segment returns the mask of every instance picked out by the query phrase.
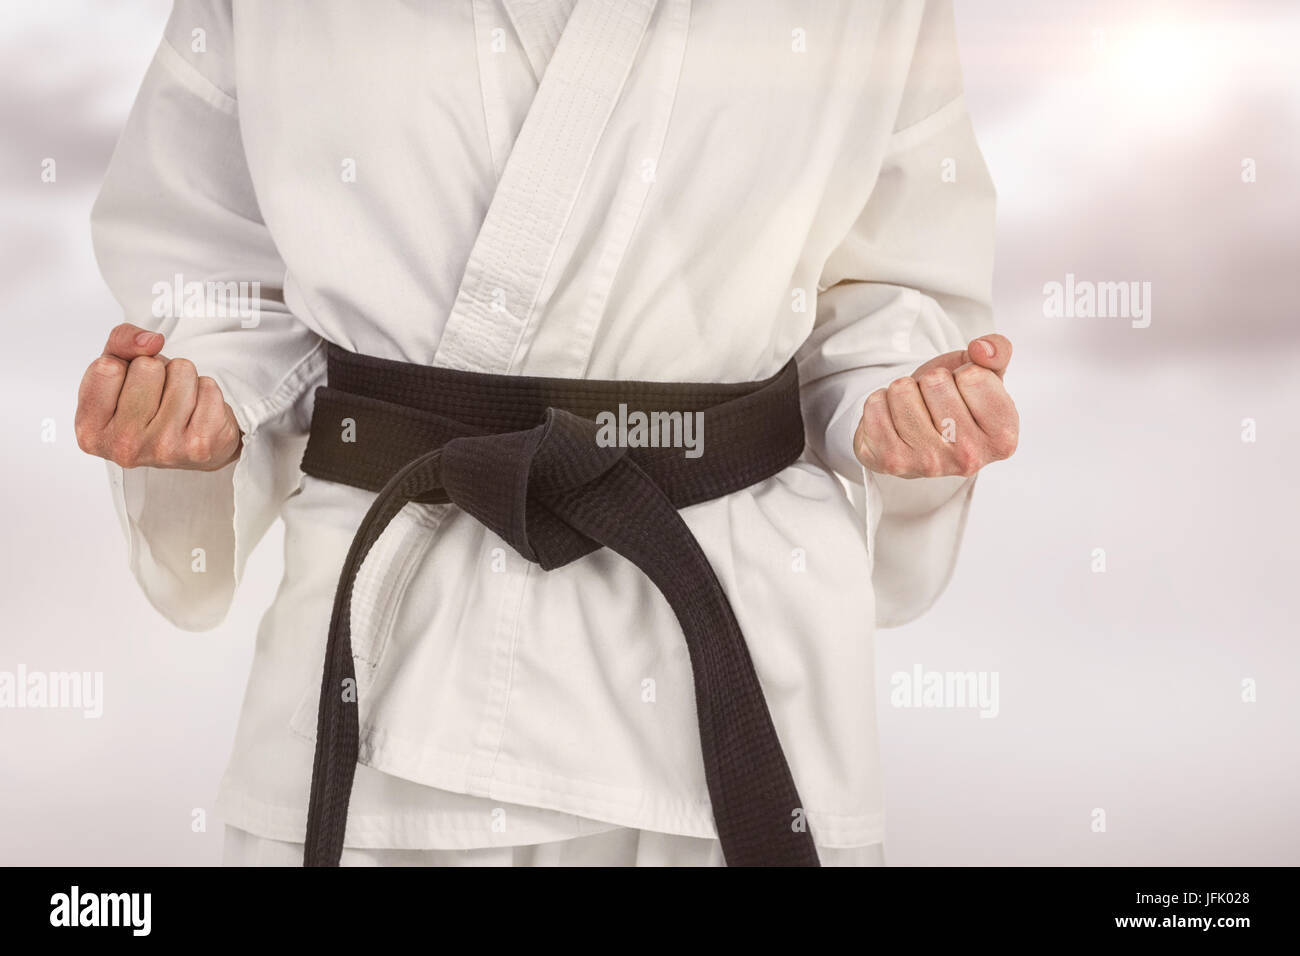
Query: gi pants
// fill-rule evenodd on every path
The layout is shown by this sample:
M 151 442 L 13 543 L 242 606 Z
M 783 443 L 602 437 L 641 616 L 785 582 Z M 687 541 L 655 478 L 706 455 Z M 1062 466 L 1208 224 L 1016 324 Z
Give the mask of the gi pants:
M 699 838 L 621 827 L 599 833 L 531 845 L 476 848 L 468 850 L 343 848 L 341 866 L 659 866 L 725 866 L 720 845 L 716 839 Z M 262 838 L 236 827 L 226 826 L 223 866 L 302 866 L 303 844 Z M 882 843 L 850 848 L 817 848 L 822 866 L 885 866 Z

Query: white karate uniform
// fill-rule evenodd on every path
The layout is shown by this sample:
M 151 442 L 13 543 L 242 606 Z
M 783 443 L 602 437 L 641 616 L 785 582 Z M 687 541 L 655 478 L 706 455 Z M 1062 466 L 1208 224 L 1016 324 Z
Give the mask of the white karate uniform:
M 245 434 L 239 461 L 216 473 L 108 467 L 134 574 L 155 608 L 181 628 L 203 630 L 222 620 L 251 550 L 277 516 L 285 521 L 284 580 L 262 623 L 231 760 L 217 802 L 227 823 L 253 837 L 292 845 L 303 840 L 324 642 L 342 559 L 372 494 L 302 475 L 298 467 L 328 342 L 379 357 L 493 373 L 645 380 L 733 382 L 764 379 L 797 354 L 809 443 L 804 458 L 772 479 L 682 512 L 727 591 L 742 628 L 819 848 L 870 848 L 884 837 L 873 668 L 874 628 L 909 621 L 932 603 L 950 576 L 974 480 L 886 478 L 863 473 L 851 442 L 867 394 L 990 328 L 994 193 L 963 102 L 950 3 L 915 0 L 745 3 L 740 0 L 484 0 L 346 3 L 178 0 L 112 160 L 91 220 L 98 262 L 128 321 L 165 332 L 167 356 L 185 356 L 219 383 Z M 619 829 L 714 840 L 686 646 L 669 605 L 635 566 L 606 549 L 545 574 L 454 506 L 408 505 L 366 559 L 352 605 L 362 750 L 345 845 L 366 850 L 467 850 L 556 843 Z M 258 318 L 156 315 L 157 283 L 259 281 Z
M 438 867 L 459 866 L 571 867 L 578 866 L 701 867 L 726 865 L 721 845 L 716 839 L 692 837 L 621 827 L 617 827 L 586 835 L 542 843 L 457 850 L 419 849 L 386 849 L 343 847 L 339 866 L 353 867 L 428 866 Z M 227 826 L 225 832 L 222 862 L 224 866 L 268 866 L 297 867 L 303 864 L 304 844 L 261 838 L 240 829 Z M 876 843 L 864 846 L 844 848 L 819 847 L 819 861 L 822 866 L 843 867 L 880 867 L 886 865 L 883 844 Z

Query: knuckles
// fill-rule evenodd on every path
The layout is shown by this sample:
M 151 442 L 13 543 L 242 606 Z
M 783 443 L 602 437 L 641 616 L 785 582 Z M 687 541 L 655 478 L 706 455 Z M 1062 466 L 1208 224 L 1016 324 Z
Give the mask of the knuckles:
M 996 378 L 996 374 L 989 370 L 973 364 L 968 364 L 958 369 L 954 374 L 954 378 L 958 386 L 964 389 L 976 387 L 986 382 L 991 378 Z
M 179 435 L 172 433 L 164 433 L 153 442 L 151 450 L 151 458 L 163 466 L 185 462 L 187 456 L 187 450 L 185 440 Z
M 897 476 L 903 476 L 907 471 L 910 464 L 905 456 L 895 451 L 885 451 L 879 457 L 879 463 L 881 471 L 886 474 Z
M 990 446 L 995 459 L 1004 460 L 1011 457 L 1018 448 L 1018 428 L 1007 428 L 990 436 Z
M 932 452 L 922 452 L 919 458 L 918 470 L 922 477 L 939 477 L 945 474 L 946 469 L 942 458 L 939 454 Z
M 151 439 L 133 431 L 124 430 L 97 436 L 79 433 L 78 439 L 84 451 L 107 458 L 124 468 L 147 466 L 166 468 L 201 468 L 211 466 L 218 451 L 231 443 L 224 426 L 215 433 L 193 432 L 165 432 Z
M 968 478 L 973 476 L 987 463 L 984 457 L 975 448 L 968 446 L 958 448 L 954 457 L 956 468 L 956 474 Z
M 952 373 L 943 368 L 935 368 L 927 371 L 921 375 L 919 380 L 922 387 L 931 390 L 941 389 L 947 386 L 951 380 Z
M 134 468 L 144 463 L 144 443 L 141 437 L 130 432 L 121 431 L 107 436 L 102 452 L 103 456 L 124 468 Z
M 166 362 L 156 357 L 150 356 L 140 356 L 131 360 L 129 368 L 131 372 L 138 374 L 142 373 L 153 377 L 165 375 L 166 369 Z
M 121 377 L 126 364 L 122 360 L 106 355 L 102 355 L 91 362 L 87 370 L 87 375 L 105 379 L 116 379 Z
M 184 446 L 185 456 L 190 462 L 198 464 L 205 464 L 209 462 L 213 454 L 213 442 L 211 436 L 198 432 L 187 435 Z
M 170 360 L 166 363 L 166 370 L 168 375 L 173 376 L 178 374 L 183 376 L 192 378 L 197 376 L 197 370 L 193 362 L 187 359 L 178 357 Z

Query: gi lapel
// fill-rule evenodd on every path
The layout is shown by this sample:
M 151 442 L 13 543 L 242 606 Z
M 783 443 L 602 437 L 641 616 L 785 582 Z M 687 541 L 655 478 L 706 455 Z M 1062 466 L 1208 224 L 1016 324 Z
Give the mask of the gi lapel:
M 504 0 L 504 5 L 531 65 L 535 79 L 540 83 L 574 8 L 576 0 Z
M 511 368 L 518 344 L 533 315 L 540 288 L 591 161 L 641 43 L 657 0 L 578 0 L 541 78 L 535 99 L 512 150 L 466 267 L 460 289 L 434 358 L 435 365 L 481 372 L 507 373 Z M 527 27 L 530 60 L 543 49 L 541 28 Z

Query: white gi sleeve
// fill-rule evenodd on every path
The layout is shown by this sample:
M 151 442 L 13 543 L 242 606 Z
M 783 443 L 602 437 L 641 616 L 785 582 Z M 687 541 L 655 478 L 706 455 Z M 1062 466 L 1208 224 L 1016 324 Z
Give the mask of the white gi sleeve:
M 244 434 L 239 460 L 217 472 L 108 467 L 111 485 L 128 544 L 130 567 L 152 605 L 178 627 L 196 631 L 217 626 L 227 612 L 250 551 L 263 536 L 300 479 L 298 464 L 307 424 L 304 403 L 325 368 L 322 342 L 287 310 L 283 301 L 285 267 L 261 218 L 243 153 L 234 87 L 233 35 L 229 2 L 178 0 L 115 150 L 91 216 L 92 241 L 101 273 L 130 323 L 165 333 L 164 356 L 192 359 L 199 373 L 216 379 Z M 241 315 L 207 304 L 192 310 L 168 299 L 165 287 L 195 283 L 248 283 Z
M 995 191 L 965 108 L 950 1 L 927 3 L 901 97 L 899 110 L 874 188 L 856 221 L 823 266 L 814 331 L 798 353 L 810 445 L 823 461 L 846 479 L 873 542 L 873 574 L 878 626 L 896 626 L 914 619 L 930 607 L 947 584 L 956 559 L 975 479 L 952 477 L 908 480 L 866 472 L 853 454 L 853 440 L 866 396 L 936 355 L 965 347 L 971 338 L 993 330 L 991 308 Z

